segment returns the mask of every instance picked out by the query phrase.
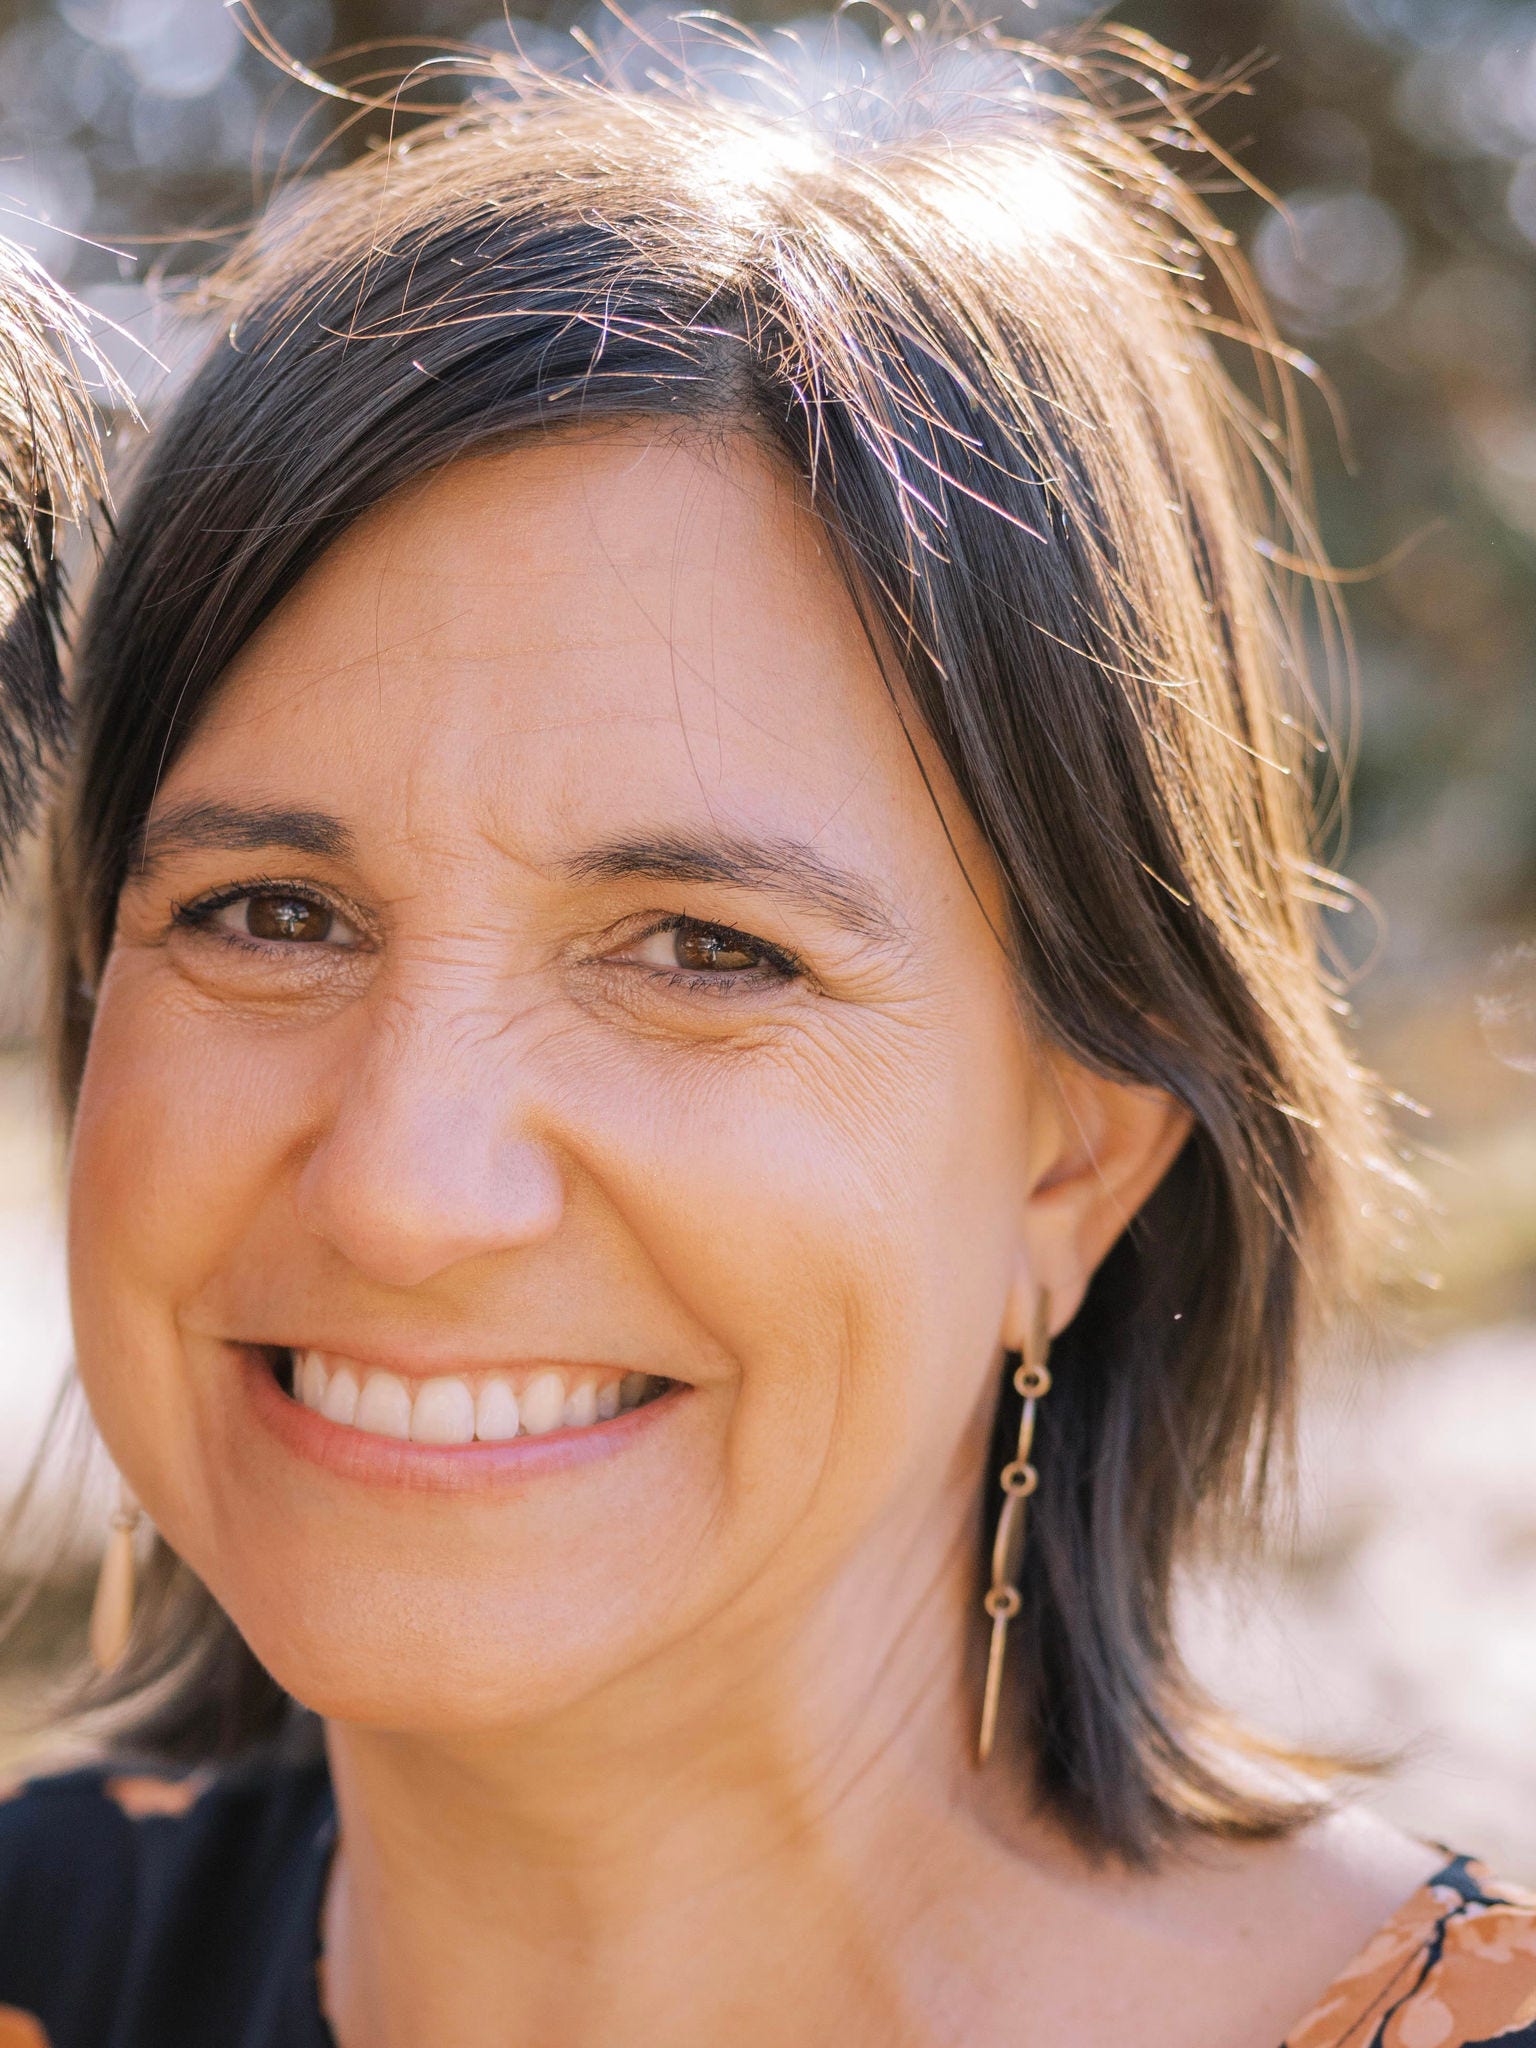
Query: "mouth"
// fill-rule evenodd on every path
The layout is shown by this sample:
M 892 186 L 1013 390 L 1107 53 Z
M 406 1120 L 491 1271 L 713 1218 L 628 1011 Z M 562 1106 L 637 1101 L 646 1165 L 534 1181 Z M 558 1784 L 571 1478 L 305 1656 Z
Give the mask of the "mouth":
M 662 1376 L 602 1367 L 544 1364 L 422 1377 L 400 1373 L 340 1354 L 311 1348 L 261 1346 L 261 1352 L 280 1390 L 292 1401 L 348 1433 L 443 1449 L 594 1430 L 657 1400 L 680 1384 Z

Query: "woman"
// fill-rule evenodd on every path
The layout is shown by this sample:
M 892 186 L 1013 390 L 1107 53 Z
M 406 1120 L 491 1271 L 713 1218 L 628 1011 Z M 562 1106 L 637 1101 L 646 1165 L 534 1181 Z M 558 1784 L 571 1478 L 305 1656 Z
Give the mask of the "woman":
M 81 644 L 75 760 L 56 823 L 60 1066 L 73 1118 L 69 1232 L 79 1371 L 108 1448 L 157 1536 L 151 1582 L 128 1615 L 129 1506 L 110 1544 L 97 1625 L 118 1732 L 113 1762 L 32 1785 L 4 1810 L 0 1983 L 16 2042 L 309 2044 L 1124 2043 L 1183 2048 L 1536 2039 L 1536 1908 L 1468 1865 L 1333 1804 L 1317 1780 L 1224 1730 L 1181 1672 L 1169 1624 L 1171 1578 L 1201 1536 L 1245 1524 L 1305 1335 L 1340 1284 L 1363 1209 L 1392 1202 L 1381 1140 L 1316 969 L 1286 611 L 1254 545 L 1274 449 L 1214 361 L 1187 274 L 1217 233 L 1138 130 L 1180 119 L 1181 78 L 1140 43 L 1112 40 L 1043 77 L 1026 51 L 930 51 L 912 79 L 795 115 L 721 96 L 532 84 L 320 183 L 233 266 L 225 335 L 164 426 L 106 561 Z

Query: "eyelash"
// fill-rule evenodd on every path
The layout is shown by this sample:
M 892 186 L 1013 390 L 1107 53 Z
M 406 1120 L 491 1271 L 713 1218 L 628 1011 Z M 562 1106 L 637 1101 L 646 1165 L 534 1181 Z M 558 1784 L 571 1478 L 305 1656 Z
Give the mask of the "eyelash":
M 247 898 L 274 896 L 305 904 L 328 912 L 354 927 L 361 937 L 366 935 L 363 922 L 358 913 L 338 900 L 322 894 L 309 885 L 293 883 L 277 877 L 254 878 L 172 907 L 172 924 L 241 951 L 269 958 L 274 950 L 274 942 L 262 941 L 231 931 L 214 928 L 213 921 L 221 911 Z M 323 950 L 328 942 L 318 942 L 313 950 Z
M 273 878 L 258 878 L 173 906 L 172 924 L 248 953 L 270 957 L 279 942 L 257 940 L 212 925 L 218 913 L 247 898 L 275 894 L 323 909 L 362 929 L 357 913 L 308 887 Z M 633 947 L 663 933 L 689 931 L 713 939 L 723 947 L 750 951 L 781 981 L 804 979 L 804 964 L 788 950 L 729 925 L 674 914 L 651 925 L 626 942 Z M 756 969 L 711 974 L 650 968 L 650 976 L 680 990 L 718 996 L 759 978 Z
M 663 933 L 690 932 L 713 939 L 725 947 L 746 950 L 758 956 L 760 963 L 771 971 L 771 978 L 780 981 L 804 980 L 806 971 L 803 963 L 788 950 L 729 925 L 674 914 L 655 923 L 626 943 L 633 947 Z M 755 969 L 705 974 L 684 970 L 647 969 L 649 973 L 672 987 L 717 997 L 727 995 L 743 984 L 758 986 L 763 976 Z

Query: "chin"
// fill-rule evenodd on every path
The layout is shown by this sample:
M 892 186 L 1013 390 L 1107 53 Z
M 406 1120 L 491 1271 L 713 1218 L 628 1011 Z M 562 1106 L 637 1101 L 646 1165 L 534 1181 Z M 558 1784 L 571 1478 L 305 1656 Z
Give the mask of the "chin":
M 302 1617 L 281 1602 L 261 1603 L 243 1632 L 254 1654 L 286 1692 L 325 1719 L 383 1731 L 460 1737 L 507 1732 L 551 1717 L 614 1677 L 629 1659 L 597 1658 L 571 1612 L 565 1631 L 508 1626 L 505 1614 L 468 1601 L 457 1613 L 447 1601 L 434 1598 L 428 1610 L 407 1601 L 379 1601 L 373 1613 L 359 1613 L 356 1602 L 305 1602 Z

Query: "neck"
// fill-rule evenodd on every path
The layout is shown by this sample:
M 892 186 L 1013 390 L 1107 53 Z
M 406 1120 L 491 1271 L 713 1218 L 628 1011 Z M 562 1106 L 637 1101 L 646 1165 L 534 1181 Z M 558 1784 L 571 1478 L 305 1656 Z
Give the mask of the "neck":
M 729 1648 L 696 1642 L 546 1720 L 485 1738 L 438 1740 L 332 1725 L 330 1739 L 342 1831 L 325 1922 L 327 1996 L 342 2048 L 395 2048 L 428 2039 L 445 2048 L 505 2042 L 512 2014 L 518 2040 L 580 2048 L 621 2038 L 682 2048 L 826 2038 L 887 2043 L 927 2038 L 906 1987 L 918 1985 L 925 2005 L 947 1996 L 946 1969 L 916 1962 L 915 1930 L 945 1921 L 957 1896 L 1003 1856 L 984 1808 L 996 1809 L 1008 1762 L 999 1757 L 981 1787 L 972 1764 L 975 1702 L 964 1655 L 974 1573 L 968 1530 L 914 1594 L 846 1584 L 793 1627 L 759 1628 Z

